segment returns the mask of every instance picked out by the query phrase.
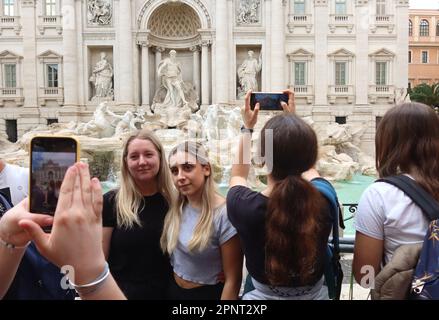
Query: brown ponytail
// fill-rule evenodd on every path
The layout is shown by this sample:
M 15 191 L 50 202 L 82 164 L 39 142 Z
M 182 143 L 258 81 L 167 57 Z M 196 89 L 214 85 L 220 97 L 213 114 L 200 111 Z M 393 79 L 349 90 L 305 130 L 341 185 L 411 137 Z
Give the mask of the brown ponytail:
M 325 200 L 316 188 L 312 184 L 301 177 L 302 173 L 312 168 L 316 162 L 318 148 L 316 135 L 312 128 L 299 118 L 291 114 L 283 114 L 270 119 L 263 128 L 261 134 L 261 151 L 268 168 L 272 168 L 270 175 L 276 181 L 269 197 L 265 228 L 266 232 L 265 262 L 267 279 L 271 285 L 287 286 L 293 283 L 298 286 L 309 284 L 316 273 L 316 264 L 322 240 L 322 223 L 324 215 Z M 272 155 L 265 154 L 266 138 L 272 136 Z
M 286 285 L 293 281 L 301 285 L 308 284 L 312 278 L 315 271 L 315 263 L 317 259 L 317 253 L 319 234 L 321 227 L 320 214 L 324 205 L 324 201 L 320 193 L 307 181 L 298 176 L 291 175 L 274 185 L 268 203 L 268 214 L 266 220 L 266 264 L 267 278 L 272 285 Z

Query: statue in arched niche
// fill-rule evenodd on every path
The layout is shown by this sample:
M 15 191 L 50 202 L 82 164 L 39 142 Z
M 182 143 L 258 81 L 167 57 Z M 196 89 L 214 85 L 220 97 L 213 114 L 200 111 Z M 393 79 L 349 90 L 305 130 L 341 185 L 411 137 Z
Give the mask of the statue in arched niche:
M 154 97 L 151 109 L 154 113 L 161 116 L 161 121 L 165 123 L 168 127 L 175 127 L 188 120 L 191 113 L 198 110 L 197 99 L 198 99 L 196 91 L 193 85 L 190 83 L 183 81 L 182 67 L 181 63 L 177 60 L 177 53 L 174 49 L 169 52 L 169 57 L 161 61 L 158 66 L 157 73 L 160 83 Z

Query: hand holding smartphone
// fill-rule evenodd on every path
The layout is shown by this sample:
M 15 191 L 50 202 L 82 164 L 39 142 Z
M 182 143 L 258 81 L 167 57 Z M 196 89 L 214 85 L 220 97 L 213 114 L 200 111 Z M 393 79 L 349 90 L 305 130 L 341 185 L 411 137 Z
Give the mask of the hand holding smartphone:
M 257 92 L 252 92 L 250 100 L 250 106 L 253 111 L 257 103 L 261 104 L 260 105 L 260 110 L 277 111 L 282 111 L 283 109 L 281 103 L 282 101 L 288 104 L 289 97 L 288 94 L 282 93 Z
M 55 137 L 57 136 L 45 137 L 38 136 L 31 139 L 30 154 L 30 188 L 29 193 L 30 197 L 29 206 L 29 212 L 54 215 L 62 182 L 64 178 L 65 173 L 69 167 L 73 165 L 79 160 L 78 143 L 74 138 L 68 137 Z

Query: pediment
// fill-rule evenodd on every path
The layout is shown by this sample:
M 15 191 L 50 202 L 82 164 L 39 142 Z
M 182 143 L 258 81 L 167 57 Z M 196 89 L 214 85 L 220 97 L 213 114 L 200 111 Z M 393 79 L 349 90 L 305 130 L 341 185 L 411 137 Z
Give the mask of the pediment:
M 375 57 L 379 56 L 384 57 L 394 57 L 395 55 L 394 53 L 384 48 L 383 48 L 379 50 L 369 55 L 369 56 L 373 56 Z
M 346 49 L 342 48 L 328 55 L 328 56 L 339 57 L 353 57 L 356 55 L 350 51 Z
M 0 59 L 22 59 L 22 56 L 18 55 L 13 52 L 8 50 L 5 50 L 0 53 Z
M 313 53 L 310 52 L 306 50 L 301 48 L 302 49 L 299 49 L 295 51 L 288 54 L 290 56 L 295 56 L 293 57 L 301 56 L 305 56 L 310 57 L 308 56 L 313 56 Z
M 59 54 L 51 50 L 47 50 L 39 55 L 38 56 L 39 59 L 62 59 L 62 55 Z

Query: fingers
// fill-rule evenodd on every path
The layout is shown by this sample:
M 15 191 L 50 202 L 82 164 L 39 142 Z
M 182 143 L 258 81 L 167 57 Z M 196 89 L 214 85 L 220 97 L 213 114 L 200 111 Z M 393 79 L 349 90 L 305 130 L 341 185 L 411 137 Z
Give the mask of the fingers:
M 79 172 L 79 168 L 78 164 L 75 164 L 77 174 L 75 176 L 74 185 L 72 193 L 72 206 L 79 205 L 79 206 L 83 206 L 82 192 L 81 187 L 81 181 Z
M 260 103 L 256 103 L 254 111 L 253 116 L 254 123 L 256 123 L 258 115 L 260 108 Z
M 53 217 L 48 215 L 36 214 L 30 214 L 27 218 L 26 216 L 26 220 L 30 220 L 42 227 L 51 226 L 53 223 Z
M 98 179 L 97 178 L 93 178 L 91 182 L 92 198 L 92 200 L 93 210 L 97 218 L 100 220 L 102 216 L 103 204 L 102 188 L 100 183 Z
M 250 100 L 252 91 L 250 90 L 246 93 L 245 98 L 245 111 L 249 111 L 250 109 Z
M 76 166 L 71 166 L 67 171 L 60 189 L 60 193 L 57 205 L 56 212 L 57 213 L 61 213 L 65 211 L 71 207 L 72 203 L 72 198 L 75 180 L 78 173 Z
M 92 205 L 92 194 L 90 178 L 89 168 L 87 164 L 85 163 L 79 163 L 78 162 L 77 167 L 79 170 L 80 181 L 82 197 L 82 200 L 85 206 L 88 207 Z
M 38 224 L 31 220 L 25 219 L 24 219 L 19 222 L 19 226 L 25 230 L 28 235 L 36 245 L 39 251 L 40 251 L 43 255 L 45 251 L 46 253 L 49 246 L 49 239 L 50 235 L 45 233 Z
M 292 89 L 286 89 L 288 90 L 284 90 L 283 93 L 288 95 L 289 99 L 290 101 L 290 99 L 294 99 L 294 91 L 290 90 Z

